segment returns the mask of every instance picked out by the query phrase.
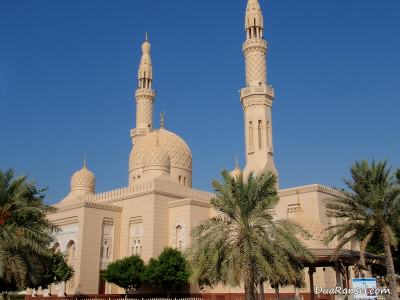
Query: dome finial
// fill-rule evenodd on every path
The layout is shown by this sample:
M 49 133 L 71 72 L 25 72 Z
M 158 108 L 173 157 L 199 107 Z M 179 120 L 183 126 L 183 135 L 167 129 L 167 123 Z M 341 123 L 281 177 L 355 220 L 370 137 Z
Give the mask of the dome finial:
M 159 147 L 159 135 L 157 130 L 156 135 L 156 146 Z
M 149 39 L 149 35 L 147 30 L 145 33 L 145 41 L 148 41 Z
M 232 171 L 230 173 L 231 176 L 236 179 L 239 178 L 239 177 L 242 172 L 240 168 L 238 159 L 238 155 L 236 155 L 235 162 L 235 169 Z
M 237 156 L 236 154 L 235 161 L 235 167 L 236 169 L 240 169 L 239 164 L 238 154 Z
M 84 154 L 83 168 L 87 168 L 87 153 Z
M 163 128 L 164 128 L 165 124 L 165 112 L 161 112 L 160 115 L 160 127 Z

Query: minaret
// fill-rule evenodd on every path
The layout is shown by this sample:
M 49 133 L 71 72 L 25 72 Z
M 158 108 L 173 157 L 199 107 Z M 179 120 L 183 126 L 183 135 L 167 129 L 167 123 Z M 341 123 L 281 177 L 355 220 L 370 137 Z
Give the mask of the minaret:
M 246 87 L 241 90 L 241 102 L 244 112 L 246 160 L 246 165 L 244 171 L 244 175 L 251 173 L 249 172 L 259 173 L 266 170 L 272 171 L 278 175 L 274 162 L 273 153 L 272 125 L 271 110 L 274 97 L 274 89 L 268 84 L 267 77 L 267 68 L 266 57 L 268 44 L 264 38 L 264 23 L 261 8 L 258 0 L 248 0 L 246 9 L 245 24 L 246 40 L 243 45 L 246 67 Z
M 138 74 L 138 86 L 136 90 L 135 96 L 136 100 L 136 128 L 131 131 L 132 142 L 134 143 L 136 139 L 152 131 L 153 129 L 152 125 L 153 113 L 153 103 L 155 99 L 155 91 L 152 89 L 153 73 L 150 53 L 151 49 L 151 45 L 148 40 L 148 36 L 146 32 L 146 37 L 144 42 L 142 45 L 142 56 L 139 67 Z

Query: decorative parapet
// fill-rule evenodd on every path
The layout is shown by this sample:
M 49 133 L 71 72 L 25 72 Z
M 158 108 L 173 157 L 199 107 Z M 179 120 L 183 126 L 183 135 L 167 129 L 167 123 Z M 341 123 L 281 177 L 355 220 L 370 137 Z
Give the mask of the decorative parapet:
M 278 193 L 280 197 L 288 196 L 292 195 L 308 193 L 313 192 L 318 192 L 337 197 L 345 197 L 344 193 L 339 190 L 327 186 L 316 184 L 312 184 L 314 185 L 309 185 L 280 190 Z
M 212 193 L 203 191 L 183 186 L 183 185 L 174 182 L 158 179 L 154 179 L 138 183 L 125 188 L 121 188 L 106 192 L 92 195 L 84 195 L 70 200 L 66 203 L 60 203 L 55 205 L 58 211 L 62 211 L 82 207 L 88 207 L 111 210 L 121 211 L 121 207 L 110 205 L 110 204 L 115 202 L 133 198 L 152 193 L 173 197 L 180 199 L 188 198 L 202 202 L 208 203 L 216 196 Z
M 89 201 L 94 202 L 117 197 L 122 196 L 128 193 L 129 189 L 127 188 L 121 188 L 117 189 L 89 196 L 84 198 L 85 201 Z
M 56 227 L 60 227 L 62 226 L 75 224 L 79 223 L 79 220 L 77 216 L 75 216 L 73 217 L 65 218 L 52 221 L 51 221 L 53 225 L 58 226 Z
M 87 208 L 92 208 L 119 212 L 123 211 L 121 207 L 104 204 L 100 203 L 83 201 L 78 198 L 77 200 L 69 202 L 68 204 L 54 205 L 54 207 L 58 210 L 55 212 L 59 212 L 73 209 L 86 207 Z
M 182 199 L 180 200 L 172 201 L 168 203 L 168 207 L 171 208 L 185 206 L 187 205 L 196 206 L 208 208 L 212 207 L 211 206 L 210 202 L 206 202 L 198 200 L 192 199 Z
M 154 189 L 156 193 L 167 195 L 170 195 L 177 198 L 189 198 L 202 201 L 210 202 L 215 196 L 213 193 L 203 191 L 191 188 L 186 187 L 180 184 L 173 182 L 155 179 L 154 182 Z

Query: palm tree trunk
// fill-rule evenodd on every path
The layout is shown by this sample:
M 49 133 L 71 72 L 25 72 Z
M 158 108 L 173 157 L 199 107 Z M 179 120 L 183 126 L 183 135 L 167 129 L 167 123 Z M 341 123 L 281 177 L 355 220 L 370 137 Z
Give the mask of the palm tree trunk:
M 386 267 L 387 275 L 387 279 L 389 284 L 390 296 L 392 300 L 399 300 L 397 288 L 396 277 L 391 249 L 390 241 L 388 233 L 385 228 L 382 231 L 384 244 L 385 258 Z
M 360 246 L 360 259 L 359 261 L 360 277 L 364 278 L 365 276 L 364 270 L 367 270 L 366 264 L 365 257 L 366 248 L 371 239 L 373 234 L 371 233 L 370 233 L 361 241 Z
M 275 292 L 275 296 L 277 300 L 280 298 L 280 292 L 279 285 L 274 288 Z
M 256 300 L 255 289 L 255 285 L 253 280 L 249 279 L 248 279 L 246 280 L 245 281 L 244 287 L 245 289 L 245 299 L 248 300 Z
M 259 287 L 259 300 L 262 300 L 266 299 L 264 297 L 264 292 L 265 294 L 264 289 L 264 281 L 261 281 Z

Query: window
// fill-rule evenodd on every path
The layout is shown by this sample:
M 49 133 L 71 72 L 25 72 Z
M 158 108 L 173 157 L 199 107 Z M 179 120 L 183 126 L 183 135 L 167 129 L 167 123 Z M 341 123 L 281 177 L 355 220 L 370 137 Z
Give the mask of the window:
M 66 250 L 66 259 L 67 263 L 71 265 L 72 264 L 72 260 L 75 258 L 76 246 L 74 241 L 72 240 L 70 240 L 67 245 Z
M 107 240 L 105 241 L 104 241 L 101 251 L 101 257 L 108 258 L 110 258 L 111 254 L 111 251 L 110 246 Z
M 248 128 L 249 134 L 249 152 L 253 152 L 253 124 L 251 120 L 249 123 L 249 130 Z
M 143 224 L 141 223 L 133 223 L 131 224 L 130 225 L 130 245 L 129 249 L 130 255 L 136 255 L 141 256 L 142 252 L 143 236 Z
M 263 130 L 262 126 L 262 122 L 260 119 L 258 122 L 258 136 L 259 148 L 261 151 L 262 147 L 262 142 L 263 144 L 262 137 L 262 130 Z
M 176 233 L 175 231 L 176 237 L 176 245 L 175 245 L 178 250 L 182 250 L 182 227 L 181 225 L 177 225 L 176 228 Z
M 137 238 L 139 239 L 134 239 L 132 245 L 131 249 L 131 253 L 129 254 L 133 255 L 136 255 L 141 256 L 142 250 L 142 248 L 141 239 Z
M 272 134 L 270 122 L 269 120 L 267 123 L 267 139 L 268 147 L 271 148 L 272 146 Z
M 61 251 L 61 247 L 59 243 L 57 242 L 53 245 L 52 250 L 54 253 L 59 252 Z

